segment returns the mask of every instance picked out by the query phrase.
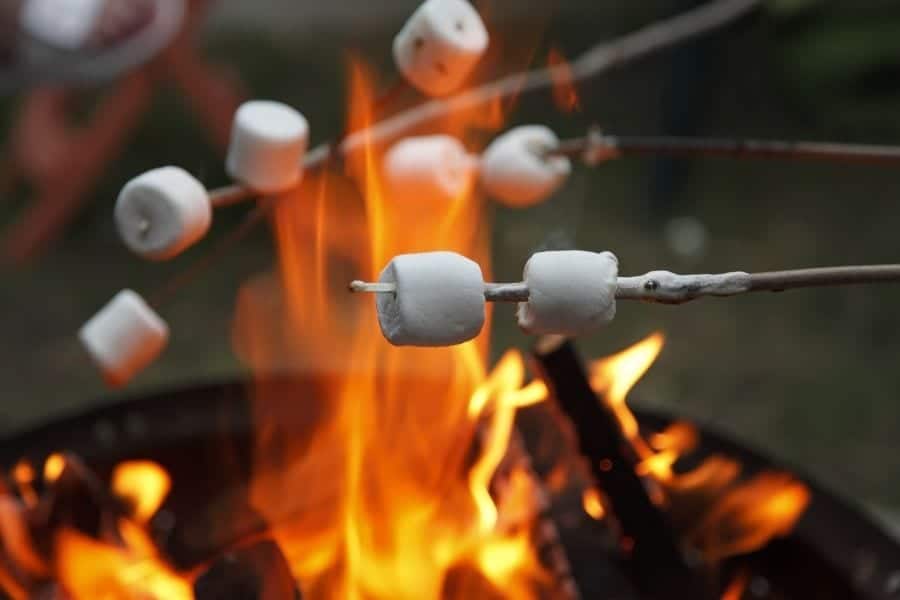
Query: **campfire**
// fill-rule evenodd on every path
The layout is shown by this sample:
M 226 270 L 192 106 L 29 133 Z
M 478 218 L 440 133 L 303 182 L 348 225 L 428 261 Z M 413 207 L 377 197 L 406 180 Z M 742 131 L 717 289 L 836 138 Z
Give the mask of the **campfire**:
M 238 294 L 234 346 L 253 376 L 241 385 L 182 390 L 50 428 L 13 442 L 3 454 L 8 468 L 0 488 L 0 588 L 10 598 L 205 600 L 214 598 L 399 600 L 638 598 L 738 598 L 879 597 L 885 566 L 877 557 L 898 557 L 900 551 L 866 520 L 796 474 L 689 422 L 631 411 L 629 393 L 664 349 L 664 335 L 656 332 L 617 353 L 585 364 L 571 341 L 555 335 L 539 336 L 528 353 L 508 349 L 490 368 L 490 300 L 521 302 L 533 333 L 561 322 L 537 298 L 545 281 L 533 273 L 521 283 L 491 284 L 490 228 L 484 188 L 510 205 L 534 203 L 536 188 L 549 195 L 563 182 L 572 155 L 596 162 L 641 144 L 592 133 L 579 142 L 537 149 L 549 168 L 526 187 L 506 171 L 519 147 L 513 134 L 474 157 L 510 118 L 503 102 L 465 104 L 436 120 L 414 146 L 387 145 L 379 131 L 384 101 L 375 77 L 360 60 L 351 67 L 348 133 L 329 151 L 315 155 L 324 167 L 297 173 L 295 155 L 306 152 L 306 119 L 269 102 L 239 110 L 228 171 L 253 190 L 267 193 L 254 214 L 269 217 L 278 249 L 278 269 L 245 283 Z M 143 175 L 125 188 L 116 217 L 129 247 L 154 261 L 181 253 L 206 232 L 212 208 L 242 198 L 244 187 L 210 195 L 179 171 Z M 347 293 L 349 280 L 376 281 L 395 257 L 435 251 L 460 255 L 476 266 L 476 304 L 470 324 L 453 311 L 415 323 L 407 314 L 398 331 L 388 331 L 381 299 Z M 585 260 L 603 260 L 610 290 L 598 320 L 611 321 L 617 298 L 676 303 L 699 297 L 859 279 L 844 272 L 681 276 L 658 271 L 634 278 L 619 277 L 615 255 L 582 253 Z M 120 334 L 105 314 L 83 330 L 83 338 L 112 383 L 123 384 L 163 347 L 169 331 L 160 318 L 146 319 L 141 341 L 108 353 L 109 340 Z M 579 106 L 574 80 L 585 63 L 570 65 L 553 52 L 551 82 L 560 107 Z M 189 201 L 181 228 L 162 236 L 156 205 L 141 204 L 176 189 Z M 399 62 L 419 91 L 443 86 L 405 54 L 420 45 L 414 30 L 403 30 Z M 864 546 L 878 553 L 865 577 L 834 558 Z M 147 316 L 153 309 L 134 293 L 108 310 Z M 356 290 L 401 296 L 406 282 L 359 283 Z M 830 519 L 854 519 L 854 535 L 831 536 Z M 257 126 L 260 115 L 283 126 L 274 133 Z M 536 129 L 518 134 L 546 142 L 547 132 Z M 443 288 L 428 301 L 450 303 Z M 894 277 L 885 269 L 861 277 Z M 466 12 L 456 27 L 472 27 Z M 427 179 L 436 164 L 441 181 Z
M 263 525 L 232 545 L 191 565 L 178 567 L 155 538 L 152 523 L 172 490 L 183 484 L 154 461 L 121 461 L 104 479 L 77 455 L 53 453 L 41 462 L 20 461 L 9 473 L 1 524 L 7 560 L 0 583 L 10 598 L 27 598 L 38 592 L 66 598 L 214 598 L 237 570 L 262 568 L 253 598 L 290 598 L 300 588 L 304 598 L 581 598 L 550 507 L 566 495 L 576 494 L 583 510 L 618 547 L 594 558 L 633 569 L 637 588 L 666 573 L 714 598 L 724 588 L 734 597 L 742 579 L 730 580 L 720 568 L 728 559 L 752 553 L 790 530 L 810 501 L 807 487 L 786 472 L 765 472 L 746 478 L 736 460 L 715 454 L 686 472 L 678 469 L 679 458 L 695 449 L 700 439 L 694 426 L 679 422 L 645 437 L 626 403 L 627 394 L 663 349 L 663 336 L 657 333 L 616 355 L 592 363 L 584 374 L 577 359 L 535 355 L 547 375 L 528 381 L 525 356 L 511 349 L 487 372 L 489 335 L 448 348 L 402 348 L 389 345 L 380 335 L 369 298 L 346 295 L 344 274 L 373 276 L 389 257 L 408 251 L 442 247 L 476 258 L 485 270 L 490 258 L 482 199 L 470 189 L 448 205 L 397 206 L 379 175 L 379 150 L 371 146 L 351 169 L 363 183 L 360 196 L 338 175 L 324 173 L 308 178 L 290 200 L 277 203 L 273 218 L 280 258 L 279 273 L 249 282 L 241 292 L 235 334 L 236 346 L 258 377 L 251 389 L 254 433 L 246 500 Z M 517 411 L 547 403 L 555 393 L 563 407 L 586 400 L 590 405 L 573 432 L 582 442 L 558 453 L 546 474 L 536 471 L 516 424 Z M 374 90 L 362 67 L 353 70 L 351 122 L 366 128 Z M 285 386 L 271 375 L 312 369 L 302 387 Z M 564 421 L 545 410 L 546 429 L 562 432 Z M 464 136 L 471 124 L 464 120 L 447 124 L 447 130 Z M 598 449 L 588 441 L 590 436 L 605 438 Z M 240 565 L 222 567 L 223 554 Z M 580 446 L 583 459 L 568 450 Z

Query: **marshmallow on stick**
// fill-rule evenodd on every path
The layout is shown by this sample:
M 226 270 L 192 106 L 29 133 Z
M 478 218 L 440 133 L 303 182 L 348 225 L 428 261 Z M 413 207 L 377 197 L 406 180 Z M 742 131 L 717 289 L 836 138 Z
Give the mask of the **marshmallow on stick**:
M 169 166 L 152 170 L 137 177 L 125 185 L 117 200 L 115 208 L 115 222 L 121 238 L 127 247 L 137 254 L 149 260 L 166 260 L 174 257 L 198 241 L 208 232 L 212 219 L 212 210 L 207 192 L 203 185 L 183 169 Z
M 486 50 L 489 40 L 487 31 L 477 11 L 467 0 L 426 0 L 410 17 L 393 41 L 393 54 L 397 67 L 410 84 L 428 96 L 442 96 L 457 90 L 469 75 Z
M 383 163 L 384 182 L 392 203 L 404 209 L 413 209 L 424 206 L 430 210 L 435 206 L 446 207 L 465 195 L 473 184 L 477 168 L 477 160 L 469 155 L 460 141 L 448 135 L 427 136 L 407 138 L 398 142 L 386 153 Z
M 302 162 L 308 145 L 309 127 L 305 117 L 291 107 L 278 102 L 257 100 L 244 103 L 235 114 L 226 164 L 226 168 L 230 176 L 257 192 L 266 193 L 276 193 L 286 191 L 297 185 L 302 177 Z
M 553 334 L 572 337 L 593 331 L 612 321 L 616 313 L 616 295 L 618 271 L 618 259 L 610 252 L 597 253 L 581 251 L 549 251 L 534 254 L 526 264 L 523 277 L 529 292 L 528 300 L 519 304 L 518 313 L 518 324 L 525 332 L 533 334 Z
M 482 155 L 481 166 L 481 183 L 488 194 L 507 206 L 522 208 L 539 203 L 554 193 L 567 179 L 571 171 L 571 163 L 567 157 L 547 154 L 559 146 L 559 140 L 552 130 L 542 125 L 529 125 L 515 128 L 501 135 L 490 144 Z
M 615 315 L 618 284 L 618 260 L 612 252 L 557 251 L 536 253 L 526 264 L 523 282 L 507 284 L 483 283 L 479 266 L 467 258 L 451 252 L 433 252 L 397 256 L 384 270 L 378 283 L 351 282 L 350 291 L 375 293 L 379 322 L 384 336 L 394 345 L 431 346 L 454 345 L 476 337 L 483 326 L 486 301 L 519 302 L 518 323 L 527 333 L 575 336 L 590 332 L 612 321 Z
M 382 272 L 379 282 L 393 286 L 393 293 L 378 294 L 376 300 L 378 319 L 384 337 L 392 344 L 400 346 L 447 346 L 459 344 L 476 337 L 482 329 L 485 321 L 484 281 L 479 265 L 466 257 L 450 252 L 431 252 L 425 253 L 400 255 L 394 258 Z
M 169 333 L 168 326 L 136 292 L 127 289 L 120 292 L 79 330 L 79 339 L 104 376 L 106 383 L 112 387 L 123 386 L 156 359 L 167 344 Z

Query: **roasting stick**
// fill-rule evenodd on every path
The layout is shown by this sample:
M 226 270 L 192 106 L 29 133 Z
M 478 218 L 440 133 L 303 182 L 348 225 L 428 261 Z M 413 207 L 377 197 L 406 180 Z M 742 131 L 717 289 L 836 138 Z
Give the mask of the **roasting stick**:
M 562 141 L 556 149 L 550 151 L 547 155 L 580 158 L 587 164 L 595 164 L 603 160 L 624 156 L 654 156 L 663 155 L 689 157 L 694 156 L 706 156 L 736 158 L 849 162 L 896 165 L 900 164 L 900 146 L 863 145 L 828 142 L 698 138 L 662 136 L 621 136 L 605 134 L 594 128 L 586 136 Z
M 900 282 L 900 264 L 832 267 L 753 273 L 739 271 L 717 274 L 689 274 L 681 275 L 665 271 L 652 271 L 640 276 L 618 278 L 615 299 L 632 300 L 668 304 L 682 304 L 705 296 L 723 297 L 763 291 L 778 292 L 792 289 Z M 528 301 L 530 294 L 527 284 L 519 283 L 485 283 L 484 293 L 486 301 L 515 303 Z M 356 280 L 349 284 L 350 292 L 359 293 L 391 294 L 397 291 L 396 283 L 375 283 Z
M 659 156 L 743 158 L 872 164 L 877 165 L 900 165 L 900 146 L 863 145 L 828 142 L 740 139 L 725 139 L 658 136 L 618 136 L 593 131 L 583 137 L 563 140 L 556 149 L 547 152 L 547 156 L 562 156 L 579 159 L 589 165 L 624 156 Z M 210 191 L 210 202 L 213 208 L 221 208 L 249 201 L 257 197 L 254 191 L 237 183 Z M 318 152 L 310 162 L 310 168 L 319 163 Z

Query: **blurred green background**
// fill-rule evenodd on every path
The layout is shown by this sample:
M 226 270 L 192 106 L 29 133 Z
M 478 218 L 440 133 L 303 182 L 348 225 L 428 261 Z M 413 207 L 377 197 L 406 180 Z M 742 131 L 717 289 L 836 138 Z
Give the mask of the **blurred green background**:
M 887 510 L 900 509 L 900 360 L 900 288 L 888 286 L 800 292 L 698 302 L 678 308 L 627 304 L 607 332 L 580 342 L 587 356 L 602 356 L 661 329 L 669 339 L 661 358 L 635 392 L 636 401 L 711 422 L 807 470 L 841 492 Z M 615 250 L 626 275 L 664 267 L 678 271 L 765 270 L 838 264 L 897 262 L 900 248 L 900 173 L 885 167 L 740 161 L 622 159 L 591 169 L 579 167 L 563 191 L 546 204 L 522 212 L 493 207 L 496 279 L 518 280 L 524 260 L 535 248 L 572 247 Z M 145 389 L 233 377 L 242 368 L 231 352 L 230 332 L 236 292 L 242 281 L 273 264 L 271 242 L 265 226 L 221 257 L 163 309 L 174 335 L 166 355 L 123 394 L 107 393 L 74 338 L 81 323 L 123 286 L 149 292 L 193 263 L 239 223 L 246 206 L 219 211 L 211 237 L 171 264 L 144 263 L 118 243 L 111 216 L 117 191 L 132 175 L 162 164 L 180 164 L 214 187 L 225 182 L 220 159 L 178 92 L 162 88 L 138 131 L 66 233 L 39 260 L 1 267 L 0 431 L 10 433 L 99 402 L 112 402 Z M 782 0 L 769 2 L 764 11 L 710 38 L 637 64 L 581 87 L 581 112 L 561 116 L 547 96 L 529 99 L 520 105 L 511 123 L 545 122 L 563 136 L 579 135 L 593 122 L 613 133 L 702 135 L 892 143 L 900 142 L 900 3 L 882 0 L 851 1 Z M 207 58 L 235 69 L 252 95 L 280 100 L 301 108 L 313 125 L 313 143 L 335 137 L 344 121 L 347 51 L 357 50 L 380 66 L 388 65 L 390 41 L 415 1 L 321 3 L 286 0 L 226 0 L 215 4 L 199 44 Z M 696 4 L 693 0 L 513 2 L 484 2 L 494 38 L 508 48 L 531 35 L 540 58 L 553 46 L 571 58 L 596 43 Z M 0 198 L 0 225 L 11 226 L 29 198 L 28 185 L 20 185 Z M 495 322 L 495 353 L 510 345 L 529 345 L 502 311 Z M 11 128 L 22 98 L 0 99 L 0 132 Z

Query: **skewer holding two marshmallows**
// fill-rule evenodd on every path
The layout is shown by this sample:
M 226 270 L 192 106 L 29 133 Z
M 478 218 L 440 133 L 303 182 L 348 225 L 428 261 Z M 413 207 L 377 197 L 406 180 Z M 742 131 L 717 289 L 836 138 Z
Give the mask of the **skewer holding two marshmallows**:
M 202 183 L 181 167 L 167 166 L 146 172 L 128 182 L 118 196 L 114 212 L 117 229 L 124 244 L 135 253 L 148 260 L 161 261 L 173 258 L 195 244 L 207 234 L 212 223 L 213 199 Z M 250 190 L 263 194 L 276 194 L 294 188 L 302 178 L 302 163 L 308 145 L 309 127 L 303 115 L 287 105 L 274 102 L 257 100 L 244 103 L 235 114 L 226 164 L 227 171 L 232 178 Z
M 559 138 L 548 128 L 541 125 L 528 125 L 515 128 L 497 137 L 480 156 L 469 154 L 459 140 L 449 135 L 436 135 L 412 137 L 399 141 L 388 150 L 382 162 L 384 181 L 392 202 L 399 206 L 411 208 L 424 203 L 445 205 L 462 198 L 474 183 L 478 182 L 488 195 L 509 207 L 523 208 L 542 202 L 562 186 L 571 172 L 570 158 L 552 153 L 559 145 Z
M 387 265 L 377 283 L 355 281 L 350 284 L 350 291 L 375 293 L 378 318 L 384 336 L 394 345 L 445 346 L 464 342 L 477 336 L 484 324 L 484 310 L 486 301 L 519 303 L 517 317 L 519 327 L 529 334 L 552 334 L 574 337 L 595 331 L 611 322 L 616 314 L 616 302 L 620 299 L 665 304 L 680 304 L 705 296 L 730 296 L 752 291 L 783 289 L 783 284 L 772 285 L 764 274 L 752 275 L 742 271 L 713 274 L 677 274 L 667 271 L 652 271 L 640 276 L 619 277 L 617 257 L 611 252 L 597 253 L 573 250 L 540 252 L 533 255 L 526 264 L 521 283 L 484 283 L 477 264 L 462 256 L 449 252 L 435 252 L 397 256 Z M 803 286 L 805 280 L 801 277 L 795 286 Z
M 528 333 L 553 333 L 575 335 L 594 330 L 610 322 L 615 315 L 618 260 L 611 252 L 598 253 L 569 251 L 565 252 L 544 252 L 533 255 L 525 267 L 524 282 L 513 284 L 485 284 L 479 265 L 467 258 L 449 251 L 401 255 L 394 258 L 382 272 L 378 283 L 352 282 L 351 291 L 377 293 L 376 304 L 379 323 L 383 334 L 390 343 L 400 346 L 449 346 L 467 341 L 479 335 L 485 321 L 485 305 L 487 301 L 519 301 L 518 323 Z

